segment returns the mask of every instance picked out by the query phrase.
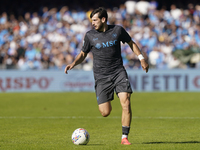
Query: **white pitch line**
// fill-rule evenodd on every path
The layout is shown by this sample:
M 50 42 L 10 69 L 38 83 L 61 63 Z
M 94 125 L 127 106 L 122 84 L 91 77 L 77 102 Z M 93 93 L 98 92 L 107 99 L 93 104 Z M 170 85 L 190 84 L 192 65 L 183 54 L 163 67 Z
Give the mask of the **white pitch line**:
M 96 116 L 93 117 L 91 116 L 85 117 L 87 116 L 65 116 L 61 117 L 57 116 L 43 117 L 31 117 L 27 116 L 29 117 L 23 116 L 0 116 L 0 119 L 101 119 L 105 117 L 98 116 L 94 117 Z M 200 117 L 132 117 L 132 119 L 200 119 Z M 119 116 L 112 116 L 107 118 L 114 119 L 121 119 L 121 117 Z

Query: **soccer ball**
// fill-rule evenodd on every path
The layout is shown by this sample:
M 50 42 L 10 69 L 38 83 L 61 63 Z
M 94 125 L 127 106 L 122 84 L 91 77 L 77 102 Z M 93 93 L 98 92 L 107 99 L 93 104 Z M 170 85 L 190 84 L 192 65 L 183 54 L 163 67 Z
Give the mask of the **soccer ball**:
M 72 142 L 76 145 L 85 145 L 89 142 L 90 136 L 88 132 L 84 129 L 83 128 L 79 128 L 75 130 L 72 135 Z

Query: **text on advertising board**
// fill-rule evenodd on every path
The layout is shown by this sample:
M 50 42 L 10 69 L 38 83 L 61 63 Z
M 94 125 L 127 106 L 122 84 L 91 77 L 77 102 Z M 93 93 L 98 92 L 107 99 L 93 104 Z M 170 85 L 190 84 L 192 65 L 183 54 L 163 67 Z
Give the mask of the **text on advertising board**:
M 16 89 L 20 90 L 21 89 L 30 89 L 33 87 L 31 86 L 36 86 L 40 89 L 44 89 L 43 90 L 48 88 L 52 79 L 48 79 L 47 77 L 38 77 L 40 78 L 32 77 L 18 77 L 14 78 L 12 77 L 8 77 L 3 79 L 1 77 L 0 80 L 0 90 L 5 92 L 6 91 L 9 89 Z

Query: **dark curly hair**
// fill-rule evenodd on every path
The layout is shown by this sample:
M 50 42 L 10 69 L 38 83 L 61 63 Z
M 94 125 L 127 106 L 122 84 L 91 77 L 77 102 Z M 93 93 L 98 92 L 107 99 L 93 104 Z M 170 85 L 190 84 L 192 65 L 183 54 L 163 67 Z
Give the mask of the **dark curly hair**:
M 98 16 L 101 20 L 104 16 L 106 19 L 106 23 L 107 21 L 108 15 L 106 9 L 102 7 L 100 7 L 92 11 L 91 15 L 90 13 L 90 18 L 92 18 L 97 12 L 98 14 Z

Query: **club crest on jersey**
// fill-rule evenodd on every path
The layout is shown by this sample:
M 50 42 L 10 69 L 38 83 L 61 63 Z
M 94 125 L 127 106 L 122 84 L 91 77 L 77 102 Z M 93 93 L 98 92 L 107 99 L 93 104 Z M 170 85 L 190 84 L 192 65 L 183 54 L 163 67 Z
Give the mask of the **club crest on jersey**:
M 115 37 L 116 39 L 117 35 L 115 32 L 112 36 L 113 36 L 114 39 Z
M 99 43 L 98 43 L 94 46 L 98 49 L 102 48 L 101 47 L 101 44 Z

